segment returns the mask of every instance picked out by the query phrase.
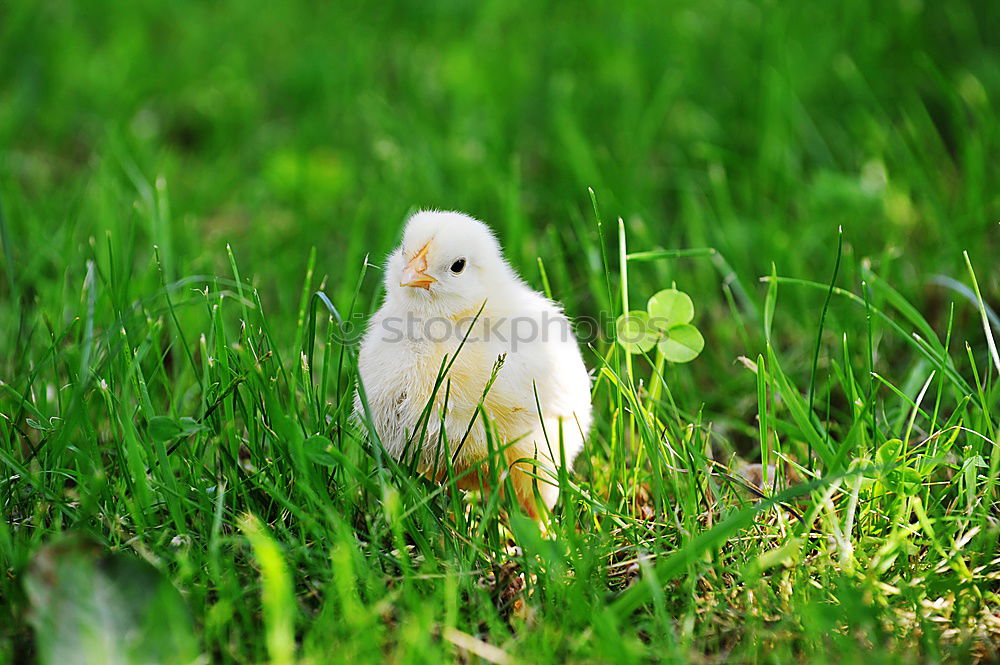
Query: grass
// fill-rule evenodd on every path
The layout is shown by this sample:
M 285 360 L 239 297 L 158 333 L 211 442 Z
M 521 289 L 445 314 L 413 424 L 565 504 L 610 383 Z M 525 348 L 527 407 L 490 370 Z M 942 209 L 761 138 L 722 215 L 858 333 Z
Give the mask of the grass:
M 195 648 L 208 662 L 853 662 L 990 661 L 997 654 L 1000 365 L 998 181 L 1000 58 L 989 42 L 996 3 L 625 3 L 392 3 L 361 7 L 217 3 L 7 2 L 0 10 L 0 230 L 3 244 L 0 301 L 0 663 L 36 662 L 64 637 L 59 630 L 32 632 L 47 610 L 29 582 L 68 534 L 147 562 L 179 591 L 193 620 Z M 386 459 L 350 416 L 355 379 L 356 333 L 379 299 L 380 264 L 414 207 L 461 209 L 492 223 L 520 274 L 580 317 L 613 317 L 672 283 L 692 296 L 707 348 L 695 362 L 654 371 L 655 358 L 624 356 L 606 327 L 585 351 L 593 372 L 596 425 L 545 534 L 504 499 L 442 490 Z M 753 493 L 740 473 L 753 462 L 771 466 Z

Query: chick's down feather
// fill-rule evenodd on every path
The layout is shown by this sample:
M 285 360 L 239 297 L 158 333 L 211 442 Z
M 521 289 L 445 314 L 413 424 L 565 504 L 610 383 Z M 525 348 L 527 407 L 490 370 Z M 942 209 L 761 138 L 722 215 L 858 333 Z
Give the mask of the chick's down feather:
M 486 224 L 458 212 L 415 213 L 407 222 L 400 247 L 389 256 L 385 272 L 385 300 L 370 322 L 360 350 L 359 373 L 374 428 L 385 449 L 396 459 L 416 460 L 418 471 L 442 481 L 447 468 L 446 456 L 454 457 L 454 470 L 463 488 L 488 487 L 490 452 L 509 474 L 518 500 L 529 514 L 537 514 L 536 495 L 550 508 L 558 497 L 557 468 L 571 464 L 582 448 L 591 423 L 590 380 L 569 322 L 556 304 L 528 287 L 505 261 L 498 243 Z M 360 418 L 365 417 L 359 393 L 354 406 Z M 449 369 L 435 391 L 441 371 L 450 362 Z

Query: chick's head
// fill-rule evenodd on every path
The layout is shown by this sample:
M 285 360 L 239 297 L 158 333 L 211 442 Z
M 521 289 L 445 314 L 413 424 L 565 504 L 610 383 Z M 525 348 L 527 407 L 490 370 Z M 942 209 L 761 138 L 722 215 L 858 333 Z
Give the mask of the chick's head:
M 464 214 L 455 212 L 421 211 L 408 218 L 401 245 L 390 255 L 385 276 L 385 287 L 389 298 L 397 299 L 409 308 L 447 316 L 456 316 L 476 311 L 484 302 L 501 294 L 506 284 L 519 281 L 503 258 L 499 244 L 486 224 Z

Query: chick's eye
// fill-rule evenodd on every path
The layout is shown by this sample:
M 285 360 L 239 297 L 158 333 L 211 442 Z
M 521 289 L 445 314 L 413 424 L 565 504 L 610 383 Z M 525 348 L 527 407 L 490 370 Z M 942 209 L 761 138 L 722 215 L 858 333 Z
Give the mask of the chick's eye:
M 453 273 L 457 274 L 462 273 L 466 266 L 466 258 L 460 258 L 455 260 L 450 269 Z

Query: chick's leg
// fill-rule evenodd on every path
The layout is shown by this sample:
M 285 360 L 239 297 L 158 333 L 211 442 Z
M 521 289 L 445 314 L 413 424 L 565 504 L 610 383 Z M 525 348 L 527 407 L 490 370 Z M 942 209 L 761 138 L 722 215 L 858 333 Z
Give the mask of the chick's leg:
M 538 459 L 536 463 L 531 463 L 522 461 L 514 463 L 511 469 L 511 481 L 518 501 L 527 515 L 533 518 L 538 518 L 542 515 L 541 503 L 550 511 L 558 500 L 559 488 L 554 477 L 554 468 L 551 462 L 547 460 Z
M 568 470 L 583 444 L 581 433 L 566 427 L 565 421 L 547 419 L 544 427 L 539 427 L 510 450 L 507 455 L 511 465 L 511 480 L 519 502 L 529 515 L 537 518 L 540 514 L 540 502 L 551 511 L 559 496 L 558 470 L 564 463 Z

